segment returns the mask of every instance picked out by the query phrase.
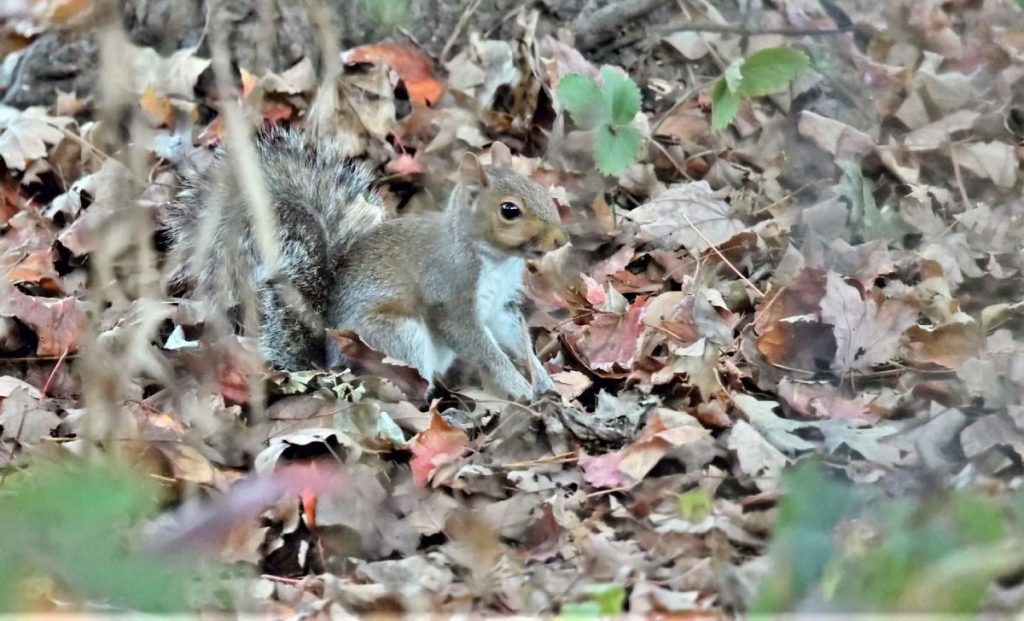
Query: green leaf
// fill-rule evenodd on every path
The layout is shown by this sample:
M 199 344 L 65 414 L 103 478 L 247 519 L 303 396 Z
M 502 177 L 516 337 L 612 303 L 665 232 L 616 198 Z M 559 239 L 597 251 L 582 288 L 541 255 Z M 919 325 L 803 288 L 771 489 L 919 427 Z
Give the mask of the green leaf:
M 601 91 L 594 80 L 584 75 L 572 73 L 564 76 L 559 82 L 556 88 L 556 94 L 560 103 L 572 116 L 575 123 L 583 129 L 591 129 L 607 121 L 607 111 Z
M 739 96 L 729 90 L 725 78 L 720 78 L 715 84 L 711 93 L 712 109 L 712 125 L 713 129 L 720 130 L 728 126 L 733 120 L 738 112 L 740 101 Z
M 739 88 L 743 78 L 743 67 L 746 59 L 740 58 L 731 63 L 726 69 L 723 75 L 724 78 L 729 91 L 735 94 Z
M 677 503 L 680 516 L 684 519 L 694 523 L 700 522 L 706 518 L 713 510 L 713 500 L 710 493 L 704 488 L 698 487 L 681 494 L 677 497 Z
M 641 102 L 641 93 L 636 84 L 626 75 L 610 66 L 606 65 L 601 68 L 601 73 L 603 81 L 603 92 L 606 104 L 610 112 L 609 116 L 612 122 L 619 125 L 628 125 L 640 110 Z
M 598 169 L 603 175 L 616 176 L 637 160 L 643 138 L 638 130 L 632 127 L 615 127 L 604 125 L 598 128 L 595 138 L 594 145 L 595 157 Z
M 121 466 L 80 462 L 67 466 L 43 464 L 32 467 L 30 475 L 13 485 L 4 487 L 0 508 L 0 530 L 4 535 L 4 544 L 0 546 L 0 610 L 10 610 L 17 600 L 16 586 L 22 577 L 42 574 L 57 577 L 74 596 L 154 612 L 186 609 L 188 584 L 200 574 L 168 558 L 132 552 L 130 535 L 140 519 L 153 514 L 158 506 L 158 491 L 151 480 L 132 470 Z
M 741 68 L 742 80 L 734 90 L 738 95 L 750 97 L 757 97 L 779 92 L 785 89 L 793 79 L 808 67 L 809 60 L 806 54 L 799 50 L 787 47 L 774 47 L 760 50 L 746 59 Z

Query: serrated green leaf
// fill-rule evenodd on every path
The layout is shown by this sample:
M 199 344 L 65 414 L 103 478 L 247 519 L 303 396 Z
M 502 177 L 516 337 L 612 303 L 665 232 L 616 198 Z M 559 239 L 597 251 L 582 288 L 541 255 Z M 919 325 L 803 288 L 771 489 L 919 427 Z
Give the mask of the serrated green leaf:
M 639 131 L 632 127 L 612 127 L 604 124 L 597 131 L 594 143 L 595 159 L 599 170 L 603 175 L 614 176 L 620 174 L 623 170 L 636 161 L 643 139 Z
M 723 75 L 727 87 L 730 92 L 735 93 L 739 88 L 743 78 L 743 67 L 746 59 L 740 58 L 731 63 L 726 69 Z
M 641 93 L 636 84 L 625 74 L 607 65 L 600 68 L 603 81 L 603 95 L 609 111 L 609 116 L 612 122 L 619 125 L 626 125 L 630 123 L 640 109 L 641 103 Z
M 735 117 L 738 111 L 740 102 L 739 96 L 729 90 L 725 78 L 720 78 L 715 84 L 712 90 L 711 96 L 712 108 L 712 126 L 714 130 L 719 130 L 723 129 L 729 125 Z
M 799 50 L 787 47 L 764 48 L 746 59 L 742 66 L 742 79 L 734 92 L 742 96 L 757 97 L 779 92 L 785 89 L 793 79 L 808 67 L 809 60 L 806 54 Z
M 556 92 L 559 102 L 572 116 L 574 122 L 583 129 L 592 129 L 609 120 L 608 111 L 600 89 L 594 80 L 584 75 L 572 73 L 564 76 L 559 82 L 556 88 Z

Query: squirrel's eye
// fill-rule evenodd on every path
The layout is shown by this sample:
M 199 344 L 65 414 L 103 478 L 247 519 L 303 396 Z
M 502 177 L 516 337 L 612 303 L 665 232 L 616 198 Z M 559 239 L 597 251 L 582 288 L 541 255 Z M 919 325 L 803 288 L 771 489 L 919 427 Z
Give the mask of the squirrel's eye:
M 521 216 L 522 214 L 520 207 L 514 203 L 510 202 L 503 202 L 500 206 L 500 213 L 501 217 L 507 220 L 513 220 Z

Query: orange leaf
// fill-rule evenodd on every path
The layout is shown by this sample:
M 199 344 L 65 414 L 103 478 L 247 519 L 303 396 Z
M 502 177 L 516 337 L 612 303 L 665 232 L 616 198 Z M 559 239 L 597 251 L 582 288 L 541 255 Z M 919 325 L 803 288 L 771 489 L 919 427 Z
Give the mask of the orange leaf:
M 413 455 L 411 462 L 412 473 L 415 483 L 421 486 L 425 486 L 435 471 L 437 467 L 453 460 L 462 454 L 468 445 L 469 439 L 463 431 L 453 427 L 441 416 L 435 412 L 432 416 L 430 426 L 417 435 L 412 449 Z
M 243 68 L 240 71 L 242 86 L 242 94 L 243 98 L 247 98 L 253 91 L 258 80 L 257 76 L 249 72 Z
M 159 125 L 168 126 L 172 124 L 174 115 L 174 111 L 170 101 L 166 96 L 158 94 L 155 90 L 151 84 L 142 94 L 140 98 L 140 103 L 141 107 L 153 121 Z
M 430 105 L 437 102 L 443 93 L 445 88 L 435 75 L 432 61 L 415 48 L 405 45 L 390 43 L 383 43 L 358 46 L 341 55 L 344 63 L 371 63 L 382 62 L 393 68 L 404 84 L 411 100 L 424 105 Z

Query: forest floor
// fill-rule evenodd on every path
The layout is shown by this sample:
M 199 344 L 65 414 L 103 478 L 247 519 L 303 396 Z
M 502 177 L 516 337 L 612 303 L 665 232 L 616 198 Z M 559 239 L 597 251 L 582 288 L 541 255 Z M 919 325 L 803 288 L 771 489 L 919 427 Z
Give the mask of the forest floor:
M 0 128 L 0 579 L 0 611 L 243 610 L 317 618 L 406 613 L 719 616 L 744 612 L 1014 612 L 1024 604 L 1024 197 L 1024 10 L 1010 0 L 795 1 L 760 4 L 552 1 L 521 7 L 477 0 L 461 3 L 363 3 L 380 41 L 353 40 L 321 25 L 319 39 L 335 42 L 274 70 L 245 66 L 213 19 L 195 47 L 158 51 L 86 0 L 1 3 Z M 455 387 L 427 405 L 406 392 L 408 370 L 353 349 L 354 369 L 274 372 L 261 363 L 251 333 L 212 339 L 205 304 L 166 284 L 170 271 L 162 215 L 180 187 L 178 174 L 207 162 L 210 149 L 264 124 L 315 125 L 379 171 L 382 192 L 393 215 L 438 208 L 467 148 L 487 162 L 496 139 L 511 147 L 515 169 L 550 187 L 573 243 L 531 265 L 524 302 L 531 336 L 558 390 L 531 403 L 512 403 L 471 386 Z M 51 55 L 51 36 L 97 60 L 87 81 L 82 58 Z M 33 54 L 53 64 L 32 83 Z

